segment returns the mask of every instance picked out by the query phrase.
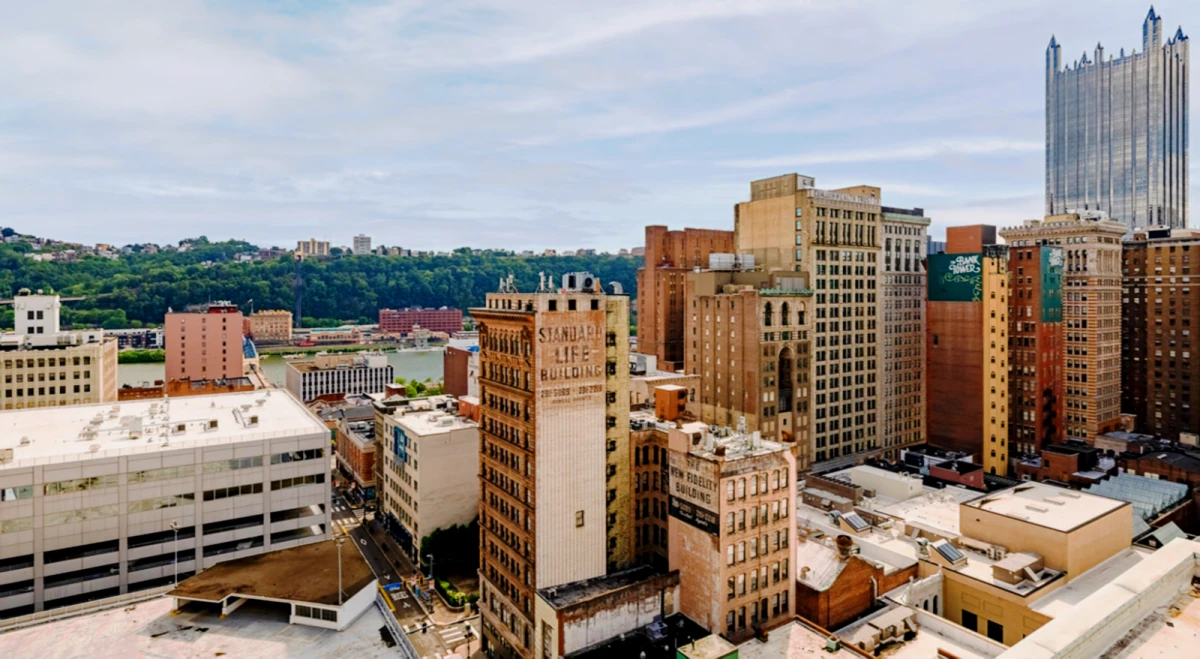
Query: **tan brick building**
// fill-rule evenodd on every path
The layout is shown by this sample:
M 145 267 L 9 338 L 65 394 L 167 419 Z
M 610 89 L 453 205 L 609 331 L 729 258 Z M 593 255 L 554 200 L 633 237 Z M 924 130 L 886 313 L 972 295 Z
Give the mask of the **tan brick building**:
M 882 207 L 883 259 L 880 289 L 882 300 L 882 337 L 880 438 L 883 447 L 893 459 L 898 458 L 898 448 L 922 443 L 926 440 L 925 379 L 925 313 L 926 277 L 924 261 L 927 247 L 927 230 L 931 222 L 920 208 L 908 209 Z
M 532 657 L 540 642 L 534 625 L 536 590 L 597 577 L 633 564 L 629 454 L 628 327 L 629 309 L 626 295 L 605 295 L 593 277 L 584 273 L 565 274 L 561 289 L 545 282 L 537 293 L 518 293 L 508 281 L 501 292 L 487 295 L 486 306 L 471 311 L 480 328 L 480 446 L 481 610 L 484 647 L 501 657 Z
M 688 228 L 671 232 L 665 225 L 646 226 L 644 267 L 638 270 L 638 338 L 640 351 L 656 356 L 662 369 L 666 371 L 682 370 L 684 361 L 685 283 L 687 274 L 695 268 L 708 268 L 711 254 L 717 253 L 730 254 L 734 253 L 734 234 L 730 231 Z
M 33 294 L 27 289 L 23 289 L 12 302 L 14 308 L 15 332 L 0 334 L 0 410 L 9 410 L 109 402 L 118 400 L 118 343 L 116 337 L 106 336 L 102 330 L 62 331 L 59 323 L 61 302 L 58 295 Z
M 1089 440 L 1100 434 L 1119 427 L 1121 410 L 1121 373 L 1122 239 L 1126 226 L 1094 211 L 1046 216 L 1045 220 L 1028 220 L 1021 226 L 1004 229 L 1000 233 L 1012 248 L 1040 245 L 1062 246 L 1064 253 L 1063 321 L 1065 337 L 1065 430 L 1068 437 Z
M 804 469 L 812 462 L 809 427 L 810 381 L 810 343 L 812 292 L 804 287 L 804 280 L 794 274 L 732 271 L 703 271 L 687 276 L 686 372 L 700 376 L 698 396 L 701 422 L 734 427 L 744 418 L 747 430 L 761 432 L 763 437 L 792 445 Z
M 815 292 L 812 308 L 812 421 L 811 436 L 813 463 L 830 466 L 881 449 L 879 376 L 880 312 L 878 284 L 883 234 L 879 187 L 857 186 L 833 190 L 816 189 L 814 178 L 790 174 L 751 182 L 751 200 L 735 206 L 736 251 L 754 256 L 756 264 L 768 271 L 786 271 L 804 279 Z
M 262 310 L 250 314 L 247 318 L 247 322 L 250 336 L 254 341 L 262 343 L 279 342 L 283 343 L 290 342 L 292 338 L 293 316 L 290 311 L 278 310 Z
M 669 430 L 669 568 L 680 572 L 681 612 L 701 625 L 736 642 L 751 637 L 756 626 L 768 628 L 791 619 L 795 597 L 791 541 L 796 531 L 791 510 L 796 500 L 796 461 L 787 446 L 723 428 L 714 433 L 700 424 L 685 424 L 682 428 Z
M 1132 239 L 1123 244 L 1122 346 L 1122 412 L 1135 414 L 1136 429 L 1175 440 L 1183 432 L 1200 433 L 1200 381 L 1200 359 L 1196 359 L 1200 346 L 1200 278 L 1193 282 L 1192 275 L 1200 270 L 1192 267 L 1193 255 L 1200 261 L 1200 233 L 1190 230 L 1151 229 L 1134 231 Z

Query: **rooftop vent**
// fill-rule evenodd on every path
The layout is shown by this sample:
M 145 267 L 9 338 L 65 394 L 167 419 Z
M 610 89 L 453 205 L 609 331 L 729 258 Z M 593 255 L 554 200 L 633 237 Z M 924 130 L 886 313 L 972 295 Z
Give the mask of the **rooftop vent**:
M 22 436 L 19 442 L 19 446 L 27 446 L 31 445 L 31 439 L 27 436 Z
M 100 450 L 101 446 L 98 444 L 91 444 L 89 447 L 89 451 L 93 453 L 97 452 Z

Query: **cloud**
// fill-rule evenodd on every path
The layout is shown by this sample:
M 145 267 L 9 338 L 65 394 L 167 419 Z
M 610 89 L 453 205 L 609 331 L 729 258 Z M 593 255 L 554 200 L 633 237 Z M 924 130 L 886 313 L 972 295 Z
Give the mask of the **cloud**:
M 827 164 L 846 164 L 894 161 L 926 160 L 949 155 L 997 155 L 1039 151 L 1044 148 L 1043 143 L 1025 140 L 1007 140 L 996 138 L 968 138 L 964 139 L 940 140 L 924 143 L 876 148 L 839 150 L 827 149 L 822 152 L 763 158 L 729 160 L 721 162 L 721 166 L 735 168 L 804 167 Z
M 747 197 L 749 180 L 800 169 L 830 188 L 845 182 L 880 184 L 889 203 L 925 207 L 937 223 L 1035 217 L 1041 206 L 1042 55 L 1050 33 L 1081 48 L 1101 38 L 1111 51 L 1138 46 L 1143 13 L 1113 4 L 1101 13 L 1087 0 L 1069 0 L 1048 6 L 1020 0 L 1002 6 L 927 0 L 920 7 L 872 0 L 836 4 L 789 0 L 625 0 L 565 5 L 533 0 L 350 0 L 328 3 L 222 0 L 126 1 L 47 0 L 22 6 L 0 25 L 0 193 L 8 225 L 56 237 L 92 242 L 171 241 L 203 232 L 276 245 L 314 236 L 346 244 L 355 233 L 369 232 L 377 243 L 441 250 L 470 243 L 483 247 L 630 247 L 640 243 L 647 223 L 731 228 L 733 204 Z M 1200 5 L 1165 10 L 1170 24 L 1200 25 Z

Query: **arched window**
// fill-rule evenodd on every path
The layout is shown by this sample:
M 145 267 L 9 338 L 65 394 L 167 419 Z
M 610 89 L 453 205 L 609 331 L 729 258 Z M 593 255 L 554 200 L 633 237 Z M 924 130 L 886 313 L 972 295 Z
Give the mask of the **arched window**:
M 790 307 L 788 303 L 784 302 L 781 307 L 780 322 L 781 326 L 787 326 L 790 322 Z
M 764 309 L 764 326 L 770 327 L 773 323 L 773 307 L 771 302 L 766 302 Z

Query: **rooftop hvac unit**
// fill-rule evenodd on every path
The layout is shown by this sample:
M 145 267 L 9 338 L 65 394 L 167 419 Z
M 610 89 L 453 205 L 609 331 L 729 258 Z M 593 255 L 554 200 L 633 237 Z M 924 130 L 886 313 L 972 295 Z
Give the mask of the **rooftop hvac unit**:
M 27 436 L 22 436 L 19 442 L 19 446 L 27 446 L 31 445 L 31 439 Z
M 996 560 L 1002 560 L 1006 555 L 1006 550 L 1004 547 L 997 545 L 990 545 L 987 549 L 987 555 L 989 559 Z
M 5 448 L 0 450 L 0 462 L 8 462 L 13 459 L 14 449 L 12 448 Z
M 100 450 L 101 446 L 98 444 L 91 444 L 89 447 L 89 451 L 93 453 L 97 452 Z
M 261 399 L 256 399 L 255 404 L 260 407 L 261 407 L 265 404 L 266 400 L 265 398 L 259 398 Z

